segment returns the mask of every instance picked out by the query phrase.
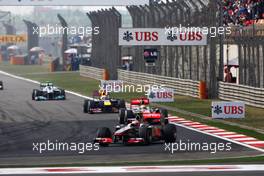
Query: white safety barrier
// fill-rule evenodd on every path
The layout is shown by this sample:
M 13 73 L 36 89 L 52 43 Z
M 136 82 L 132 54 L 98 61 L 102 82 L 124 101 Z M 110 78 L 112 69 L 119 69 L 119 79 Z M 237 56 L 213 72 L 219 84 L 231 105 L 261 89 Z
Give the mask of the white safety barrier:
M 151 74 L 139 72 L 129 71 L 118 69 L 118 80 L 122 80 L 127 83 L 131 84 L 150 85 L 162 85 L 165 87 L 174 89 L 175 94 L 182 95 L 194 97 L 199 97 L 199 81 L 195 81 L 193 80 L 176 78 Z M 233 84 L 231 83 L 219 82 L 219 99 L 231 101 L 242 101 L 249 105 L 256 107 L 264 108 L 264 88 L 257 88 L 248 86 Z M 80 66 L 80 72 L 81 76 L 89 77 L 94 79 L 101 80 L 103 76 L 103 69 L 87 66 Z
M 231 83 L 219 82 L 219 98 L 223 100 L 234 101 L 243 101 L 248 105 L 254 106 L 257 107 L 264 108 L 264 88 L 257 88 L 248 86 L 233 84 Z
M 80 75 L 86 77 L 92 78 L 97 80 L 101 80 L 103 77 L 103 75 L 104 69 L 97 68 L 95 67 L 80 65 Z
M 118 79 L 131 84 L 150 85 L 162 85 L 165 87 L 174 89 L 175 94 L 184 95 L 195 97 L 199 97 L 199 82 L 197 81 L 186 79 L 182 79 L 157 75 L 144 73 L 139 72 L 129 71 L 119 69 L 118 72 Z

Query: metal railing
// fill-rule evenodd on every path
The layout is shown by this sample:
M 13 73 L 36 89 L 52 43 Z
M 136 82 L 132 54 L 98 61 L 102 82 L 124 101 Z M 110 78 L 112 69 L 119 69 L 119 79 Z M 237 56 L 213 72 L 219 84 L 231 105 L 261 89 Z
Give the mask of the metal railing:
M 80 75 L 86 77 L 92 78 L 97 80 L 101 80 L 103 77 L 103 69 L 95 68 L 97 67 L 92 67 L 88 66 L 80 65 Z
M 157 75 L 130 71 L 120 70 L 119 68 L 118 73 L 118 79 L 131 84 L 150 85 L 161 85 L 165 87 L 174 89 L 175 93 L 175 94 L 184 95 L 195 97 L 199 97 L 199 83 L 200 82 L 187 79 L 182 79 Z
M 257 88 L 248 86 L 232 84 L 230 83 L 219 82 L 219 98 L 223 100 L 234 101 L 243 101 L 248 105 L 254 106 L 257 107 L 264 108 L 264 88 Z

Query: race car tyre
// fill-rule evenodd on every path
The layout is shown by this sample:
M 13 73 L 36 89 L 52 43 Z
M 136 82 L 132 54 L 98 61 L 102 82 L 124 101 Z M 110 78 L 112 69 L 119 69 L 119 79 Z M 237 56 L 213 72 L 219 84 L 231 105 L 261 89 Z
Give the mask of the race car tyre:
M 136 118 L 135 117 L 135 116 L 132 110 L 126 110 L 125 113 L 125 119 L 127 120 Z
M 165 124 L 166 125 L 169 123 L 168 118 L 168 110 L 166 109 L 160 109 L 161 117 L 161 122 Z
M 84 100 L 83 108 L 83 112 L 86 113 L 88 113 L 88 104 L 89 100 Z
M 127 136 L 123 136 L 122 142 L 123 140 L 123 145 L 127 146 L 128 144 L 129 137 Z
M 169 123 L 168 118 L 168 111 L 165 109 L 160 109 L 161 117 L 161 123 L 167 125 Z
M 93 114 L 94 113 L 91 109 L 95 108 L 94 107 L 95 102 L 93 101 L 88 101 L 88 105 L 87 106 L 88 112 L 89 114 Z
M 168 110 L 166 109 L 161 108 L 160 111 L 160 113 L 164 115 L 164 117 L 168 117 Z
M 121 109 L 122 108 L 126 109 L 126 105 L 125 100 L 121 99 L 123 100 L 118 100 L 118 107 Z
M 61 96 L 65 97 L 62 99 L 65 100 L 66 100 L 66 95 L 65 90 L 62 90 L 61 92 Z
M 165 143 L 172 143 L 176 141 L 177 131 L 176 126 L 172 124 L 168 124 L 164 126 L 163 131 L 163 136 Z
M 144 126 L 143 126 L 139 128 L 139 137 L 144 139 L 144 143 L 145 145 L 149 145 L 152 141 L 151 130 Z
M 112 133 L 110 129 L 106 127 L 101 127 L 103 128 L 99 128 L 97 131 L 97 138 L 112 138 Z M 109 144 L 100 143 L 100 146 L 108 146 Z
M 0 81 L 0 90 L 3 90 L 4 88 L 3 83 L 4 82 Z
M 34 89 L 32 93 L 32 100 L 36 100 L 35 99 L 38 95 L 38 90 L 36 89 Z
M 126 124 L 127 120 L 126 115 L 126 109 L 122 108 L 120 109 L 119 110 L 119 124 Z

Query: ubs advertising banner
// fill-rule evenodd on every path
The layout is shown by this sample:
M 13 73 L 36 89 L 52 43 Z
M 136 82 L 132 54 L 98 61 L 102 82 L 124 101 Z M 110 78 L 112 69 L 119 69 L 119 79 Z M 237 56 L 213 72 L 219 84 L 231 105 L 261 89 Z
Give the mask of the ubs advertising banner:
M 176 45 L 206 45 L 207 43 L 207 35 L 204 35 L 200 32 L 191 32 L 193 31 L 187 32 L 189 31 L 183 32 L 178 33 L 176 32 L 166 30 L 168 29 L 162 28 L 119 28 L 119 45 L 122 46 L 136 46 L 147 45 L 151 46 L 158 45 L 171 45 L 175 46 Z
M 149 91 L 148 94 L 148 98 L 150 102 L 174 102 L 174 90 L 170 88 L 161 88 L 163 89 L 159 89 L 154 91 Z
M 223 101 L 219 102 L 212 102 L 212 118 L 244 118 L 245 116 L 245 103 L 243 102 L 228 102 Z

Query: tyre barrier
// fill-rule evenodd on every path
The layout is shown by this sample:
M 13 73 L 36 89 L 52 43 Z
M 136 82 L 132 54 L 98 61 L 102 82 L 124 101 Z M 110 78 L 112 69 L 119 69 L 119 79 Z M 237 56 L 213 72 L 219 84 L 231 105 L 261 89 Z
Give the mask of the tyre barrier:
M 10 59 L 10 64 L 13 65 L 25 65 L 25 57 L 23 56 L 11 56 Z

